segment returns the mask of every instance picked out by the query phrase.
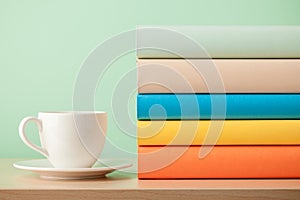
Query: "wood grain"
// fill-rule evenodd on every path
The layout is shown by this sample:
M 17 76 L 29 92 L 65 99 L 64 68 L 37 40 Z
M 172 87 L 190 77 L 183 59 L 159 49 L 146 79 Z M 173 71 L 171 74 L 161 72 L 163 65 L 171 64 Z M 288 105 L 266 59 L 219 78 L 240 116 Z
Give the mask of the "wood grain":
M 5 191 L 0 192 L 2 200 L 12 200 L 10 199 L 19 200 L 17 199 L 28 200 L 36 199 L 45 200 L 53 199 L 60 200 L 66 200 L 83 199 L 87 200 L 98 199 L 117 200 L 136 199 L 147 200 L 158 199 L 156 200 L 165 199 L 178 199 L 201 200 L 218 199 L 229 200 L 248 199 L 279 200 L 286 200 L 288 199 L 299 200 L 300 196 L 300 191 L 286 190 L 285 191 L 279 190 L 275 191 L 271 190 L 261 190 L 257 191 L 251 190 L 194 190 L 187 189 L 183 190 L 156 190 L 150 189 L 148 190 L 122 190 L 118 191 L 112 190 L 113 191 L 101 190 L 62 190 L 58 191 L 52 190 L 33 190 L 31 191 L 27 190 Z

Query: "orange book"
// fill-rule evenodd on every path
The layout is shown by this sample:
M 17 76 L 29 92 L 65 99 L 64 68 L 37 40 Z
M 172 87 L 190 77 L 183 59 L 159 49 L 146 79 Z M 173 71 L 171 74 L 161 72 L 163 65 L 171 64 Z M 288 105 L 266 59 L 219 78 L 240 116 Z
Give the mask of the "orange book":
M 147 147 L 139 146 L 138 149 L 139 154 L 138 157 L 138 178 L 143 179 L 162 179 L 185 178 L 300 178 L 300 146 L 293 146 L 214 146 L 212 149 L 208 146 L 145 146 Z M 201 159 L 201 156 L 203 152 L 209 153 Z

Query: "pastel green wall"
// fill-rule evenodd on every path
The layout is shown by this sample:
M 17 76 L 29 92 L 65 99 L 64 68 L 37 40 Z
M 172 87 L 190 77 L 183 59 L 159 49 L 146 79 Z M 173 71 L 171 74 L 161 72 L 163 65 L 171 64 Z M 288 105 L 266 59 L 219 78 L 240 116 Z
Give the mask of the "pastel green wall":
M 27 115 L 36 115 L 38 111 L 65 110 L 72 110 L 72 102 L 73 86 L 82 63 L 92 49 L 110 37 L 126 30 L 134 29 L 136 25 L 205 25 L 209 24 L 220 25 L 268 25 L 275 24 L 286 25 L 300 24 L 300 0 L 223 0 L 177 0 L 123 0 L 94 1 L 85 0 L 0 0 L 0 85 L 1 94 L 0 99 L 1 110 L 0 115 L 0 157 L 40 157 L 39 154 L 26 147 L 19 139 L 17 130 L 20 120 Z M 136 152 L 136 144 L 135 139 L 117 139 L 118 134 L 122 134 L 110 118 L 109 130 L 112 134 L 112 138 L 121 147 L 131 152 Z M 131 54 L 115 63 L 115 68 L 129 69 L 135 66 L 135 55 Z M 96 105 L 97 109 L 110 111 L 110 103 L 106 102 L 100 105 Z M 122 73 L 110 73 L 108 80 L 116 80 Z M 130 103 L 131 111 L 134 116 L 134 99 Z M 36 133 L 33 125 L 28 128 Z M 38 141 L 34 134 L 29 137 Z M 100 98 L 104 93 L 95 95 Z M 110 88 L 105 89 L 110 93 Z

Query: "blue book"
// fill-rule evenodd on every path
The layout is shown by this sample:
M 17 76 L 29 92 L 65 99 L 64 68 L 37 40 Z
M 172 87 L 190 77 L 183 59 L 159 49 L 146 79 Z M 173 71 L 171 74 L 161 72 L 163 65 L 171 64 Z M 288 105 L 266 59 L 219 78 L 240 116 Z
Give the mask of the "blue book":
M 172 120 L 187 119 L 195 120 L 196 119 L 300 119 L 300 94 L 139 94 L 137 98 L 137 118 L 140 120 L 163 120 L 168 119 Z

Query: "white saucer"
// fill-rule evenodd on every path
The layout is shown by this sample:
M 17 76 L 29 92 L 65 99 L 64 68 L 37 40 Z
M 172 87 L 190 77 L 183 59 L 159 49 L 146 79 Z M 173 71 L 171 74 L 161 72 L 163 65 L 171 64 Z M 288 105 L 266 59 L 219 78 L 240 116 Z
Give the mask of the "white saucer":
M 92 168 L 54 168 L 47 159 L 35 159 L 37 160 L 32 160 L 20 161 L 13 164 L 14 167 L 20 169 L 30 171 L 39 174 L 40 178 L 53 179 L 85 179 L 100 178 L 105 177 L 105 175 L 114 171 L 118 169 L 127 168 L 132 166 L 132 163 L 123 160 L 111 159 L 107 159 L 101 160 L 101 163 L 97 162 Z

